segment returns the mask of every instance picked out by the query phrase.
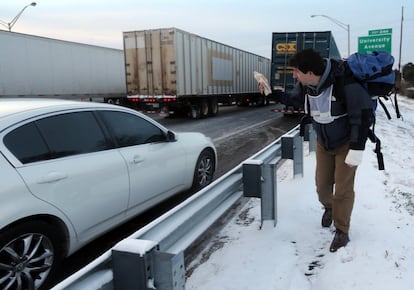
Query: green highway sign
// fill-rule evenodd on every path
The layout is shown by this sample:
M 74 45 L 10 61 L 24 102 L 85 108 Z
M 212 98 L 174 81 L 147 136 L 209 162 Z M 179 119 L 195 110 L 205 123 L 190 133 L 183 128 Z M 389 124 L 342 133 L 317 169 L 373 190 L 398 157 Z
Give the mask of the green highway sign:
M 358 52 L 361 53 L 370 53 L 374 51 L 381 50 L 391 53 L 391 49 L 392 35 L 390 34 L 373 34 L 373 35 L 358 37 Z
M 385 29 L 381 29 L 369 30 L 368 33 L 370 35 L 366 36 L 358 37 L 358 53 L 372 53 L 373 51 L 382 50 L 391 53 L 392 33 L 392 28 L 387 28 Z
M 388 34 L 392 34 L 392 28 L 388 28 L 386 29 L 380 29 L 372 30 L 368 31 L 368 35 L 372 36 L 373 35 L 379 35 Z

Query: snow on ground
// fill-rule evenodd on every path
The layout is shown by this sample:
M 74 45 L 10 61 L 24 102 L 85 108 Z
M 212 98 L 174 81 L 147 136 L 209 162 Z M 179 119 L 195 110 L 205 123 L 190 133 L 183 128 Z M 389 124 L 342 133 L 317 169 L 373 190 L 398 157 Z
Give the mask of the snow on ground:
M 315 153 L 309 153 L 305 149 L 305 173 L 303 177 L 292 178 L 292 163 L 288 160 L 278 171 L 278 218 L 276 228 L 272 222 L 265 222 L 264 227 L 260 230 L 260 199 L 250 199 L 239 214 L 218 234 L 212 238 L 211 247 L 217 248 L 208 260 L 199 265 L 187 280 L 186 290 L 254 289 L 263 290 L 330 290 L 361 289 L 365 290 L 414 289 L 414 160 L 414 100 L 400 96 L 398 104 L 404 119 L 397 119 L 390 102 L 386 102 L 393 119 L 387 120 L 382 108 L 378 107 L 376 132 L 382 143 L 385 166 L 385 171 L 378 171 L 376 156 L 372 151 L 375 146 L 368 141 L 363 163 L 358 169 L 355 189 L 356 198 L 351 222 L 350 239 L 348 246 L 333 253 L 329 253 L 329 246 L 334 235 L 333 228 L 322 228 L 320 222 L 323 211 L 317 199 L 314 182 Z

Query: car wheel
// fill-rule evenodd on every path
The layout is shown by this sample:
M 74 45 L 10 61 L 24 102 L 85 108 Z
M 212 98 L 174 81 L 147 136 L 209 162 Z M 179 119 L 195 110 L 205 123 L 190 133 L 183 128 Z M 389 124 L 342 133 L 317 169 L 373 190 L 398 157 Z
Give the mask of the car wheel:
M 194 173 L 192 189 L 193 191 L 197 191 L 206 186 L 212 182 L 214 173 L 215 165 L 215 157 L 213 152 L 209 149 L 205 149 L 200 155 L 197 161 Z
M 46 289 L 48 281 L 55 271 L 56 266 L 60 263 L 62 255 L 62 242 L 58 239 L 56 231 L 47 223 L 39 221 L 38 222 L 30 221 L 10 228 L 0 234 L 0 289 Z

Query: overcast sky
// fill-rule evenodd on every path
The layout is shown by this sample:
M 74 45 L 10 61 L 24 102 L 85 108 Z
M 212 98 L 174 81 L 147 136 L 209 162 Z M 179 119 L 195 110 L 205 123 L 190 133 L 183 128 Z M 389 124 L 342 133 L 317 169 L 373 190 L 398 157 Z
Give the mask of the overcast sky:
M 271 32 L 318 31 L 332 31 L 342 56 L 347 56 L 347 31 L 325 17 L 309 17 L 313 14 L 326 15 L 350 26 L 350 40 L 351 53 L 358 50 L 358 37 L 367 36 L 369 30 L 392 28 L 392 52 L 398 65 L 400 43 L 402 7 L 404 7 L 401 65 L 414 61 L 414 3 L 410 0 L 350 0 L 346 1 L 326 0 L 289 0 L 285 1 L 275 0 L 120 0 L 36 0 L 37 5 L 28 7 L 15 24 L 11 31 L 102 46 L 122 49 L 122 32 L 126 31 L 174 27 L 247 51 L 271 58 Z M 9 22 L 32 0 L 0 0 L 0 22 Z M 0 29 L 8 29 L 4 25 Z

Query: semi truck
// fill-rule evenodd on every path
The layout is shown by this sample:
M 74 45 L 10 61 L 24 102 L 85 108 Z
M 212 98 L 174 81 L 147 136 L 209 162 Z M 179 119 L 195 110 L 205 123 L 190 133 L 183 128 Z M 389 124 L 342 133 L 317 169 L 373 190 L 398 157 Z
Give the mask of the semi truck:
M 296 81 L 293 77 L 293 68 L 289 65 L 289 61 L 292 55 L 305 49 L 311 48 L 319 51 L 322 57 L 327 58 L 342 59 L 331 31 L 321 31 L 319 32 L 272 32 L 272 45 L 271 74 L 270 83 L 272 90 L 272 95 L 275 100 L 284 100 L 285 105 L 283 109 L 274 109 L 275 112 L 282 112 L 286 114 L 300 114 L 304 112 L 298 104 L 289 104 L 289 94 L 295 85 Z
M 44 97 L 87 100 L 88 101 L 117 101 L 126 99 L 126 92 L 124 68 L 124 55 L 123 50 L 96 46 L 12 32 L 0 30 L 1 51 L 0 56 L 0 97 Z
M 253 104 L 258 105 L 266 105 L 269 101 L 269 97 L 259 92 L 258 84 L 254 77 L 255 71 L 269 78 L 270 74 L 270 59 L 251 53 L 175 28 L 162 28 L 157 29 L 123 32 L 123 36 L 125 59 L 125 74 L 128 99 L 136 102 L 148 112 L 155 112 L 165 116 L 170 116 L 182 112 L 194 118 L 213 116 L 218 112 L 218 103 L 229 104 L 235 102 L 240 106 Z

